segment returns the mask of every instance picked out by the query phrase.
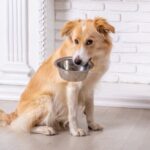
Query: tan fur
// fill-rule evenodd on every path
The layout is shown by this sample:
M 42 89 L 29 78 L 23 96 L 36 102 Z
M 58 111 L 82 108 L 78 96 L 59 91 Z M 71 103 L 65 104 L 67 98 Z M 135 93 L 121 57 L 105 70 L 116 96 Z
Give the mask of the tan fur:
M 41 133 L 45 134 L 49 133 L 49 129 L 45 127 L 41 128 L 34 128 L 35 126 L 40 125 L 44 125 L 52 127 L 57 130 L 58 125 L 61 124 L 65 125 L 68 121 L 68 116 L 71 110 L 70 105 L 73 105 L 72 108 L 73 110 L 75 106 L 70 99 L 69 103 L 68 96 L 68 86 L 70 91 L 76 91 L 74 97 L 77 97 L 78 100 L 77 105 L 81 105 L 86 108 L 84 111 L 86 114 L 88 125 L 91 129 L 96 130 L 100 129 L 99 125 L 95 124 L 93 117 L 93 93 L 94 87 L 97 82 L 102 76 L 108 68 L 109 61 L 109 57 L 111 50 L 112 45 L 111 40 L 109 36 L 109 32 L 114 32 L 114 27 L 107 23 L 105 19 L 97 18 L 93 20 L 88 19 L 85 21 L 84 19 L 84 31 L 82 31 L 83 20 L 77 20 L 71 21 L 65 24 L 61 31 L 62 36 L 67 36 L 66 40 L 62 44 L 59 49 L 52 54 L 40 67 L 30 81 L 28 85 L 23 93 L 20 98 L 20 101 L 16 108 L 15 112 L 8 115 L 3 112 L 0 112 L 0 120 L 5 122 L 9 125 L 15 130 L 20 131 L 34 132 Z M 91 57 L 94 64 L 94 68 L 90 71 L 87 78 L 83 82 L 77 83 L 70 83 L 60 78 L 57 68 L 53 65 L 56 59 L 67 56 L 72 56 L 83 46 L 86 51 L 87 55 Z M 71 133 L 76 136 L 80 136 L 85 135 L 84 130 L 77 128 L 73 127 Z M 93 39 L 95 45 L 87 46 L 84 45 L 86 39 L 89 38 Z M 75 45 L 74 40 L 79 39 L 80 43 L 77 45 Z M 72 114 L 70 114 L 70 119 L 69 121 L 73 120 Z M 50 128 L 54 132 L 50 133 L 52 134 L 56 133 Z M 69 123 L 71 127 L 71 123 L 69 122 Z

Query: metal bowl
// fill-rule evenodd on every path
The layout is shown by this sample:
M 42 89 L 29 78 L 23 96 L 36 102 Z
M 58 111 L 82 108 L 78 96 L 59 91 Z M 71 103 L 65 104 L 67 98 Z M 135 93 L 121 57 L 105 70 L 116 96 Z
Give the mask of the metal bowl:
M 72 57 L 62 57 L 64 58 L 57 59 L 55 62 L 56 67 L 57 67 L 61 78 L 65 80 L 75 82 L 82 81 L 87 77 L 89 70 L 93 67 L 93 63 L 90 61 L 85 65 L 78 65 L 74 64 L 73 59 L 72 61 Z

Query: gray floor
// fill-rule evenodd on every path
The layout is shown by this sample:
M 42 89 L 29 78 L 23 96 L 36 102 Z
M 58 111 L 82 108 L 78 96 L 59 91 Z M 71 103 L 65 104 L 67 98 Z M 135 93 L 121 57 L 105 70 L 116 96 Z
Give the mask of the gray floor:
M 150 150 L 150 110 L 136 109 L 115 108 L 101 107 L 96 107 L 95 115 L 97 122 L 101 123 L 105 127 L 104 131 L 100 132 L 90 132 L 90 135 L 85 137 L 73 137 L 69 135 L 69 131 L 62 132 L 55 136 L 48 136 L 33 134 L 23 134 L 15 133 L 6 128 L 0 128 L 0 150 Z M 5 110 L 9 111 L 13 109 L 16 103 L 8 102 L 0 102 L 0 107 Z

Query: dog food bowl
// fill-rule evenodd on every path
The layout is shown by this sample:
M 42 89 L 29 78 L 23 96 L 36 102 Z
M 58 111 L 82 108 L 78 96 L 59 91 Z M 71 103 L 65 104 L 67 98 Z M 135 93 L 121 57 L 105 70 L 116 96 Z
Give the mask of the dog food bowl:
M 72 57 L 64 57 L 62 58 L 61 58 L 55 61 L 55 64 L 58 69 L 59 73 L 61 78 L 65 80 L 75 82 L 82 81 L 87 77 L 89 70 L 93 68 L 93 66 L 94 66 L 92 62 L 90 61 L 85 65 L 77 65 L 73 62 Z

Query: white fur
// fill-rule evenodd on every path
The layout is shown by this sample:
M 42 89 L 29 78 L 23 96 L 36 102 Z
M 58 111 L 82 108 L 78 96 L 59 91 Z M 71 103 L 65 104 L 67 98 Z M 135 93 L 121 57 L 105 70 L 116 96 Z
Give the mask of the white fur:
M 82 23 L 82 31 L 83 33 L 86 29 L 86 24 L 84 20 Z
M 83 47 L 83 45 L 73 56 L 74 61 L 76 57 L 80 57 L 83 63 L 83 65 L 87 63 L 89 59 L 89 57 L 86 51 Z M 84 32 L 85 31 L 87 27 L 86 26 L 86 22 L 84 21 L 83 20 L 82 24 L 81 28 L 82 26 L 82 32 Z
M 47 126 L 39 126 L 32 128 L 31 131 L 33 133 L 41 134 L 48 135 L 55 135 L 56 134 L 56 130 L 55 132 L 54 128 Z
M 22 132 L 29 132 L 30 130 L 31 125 L 32 123 L 32 119 L 33 115 L 36 115 L 38 113 L 36 112 L 32 114 L 32 112 L 29 113 L 24 115 L 23 115 L 19 117 L 11 123 L 11 126 L 10 124 L 11 129 L 15 130 L 13 131 Z
M 79 112 L 77 111 L 79 110 L 78 107 L 78 97 L 81 86 L 81 84 L 79 83 L 70 83 L 67 88 L 67 94 L 68 110 L 68 115 L 69 123 L 70 133 L 74 136 L 82 136 L 87 134 L 87 131 L 84 129 L 79 128 L 78 126 L 77 117 Z
M 86 50 L 82 47 L 81 46 L 80 50 L 77 51 L 73 56 L 73 60 L 75 60 L 75 58 L 79 56 L 82 61 L 83 65 L 87 63 L 90 58 L 87 53 Z

